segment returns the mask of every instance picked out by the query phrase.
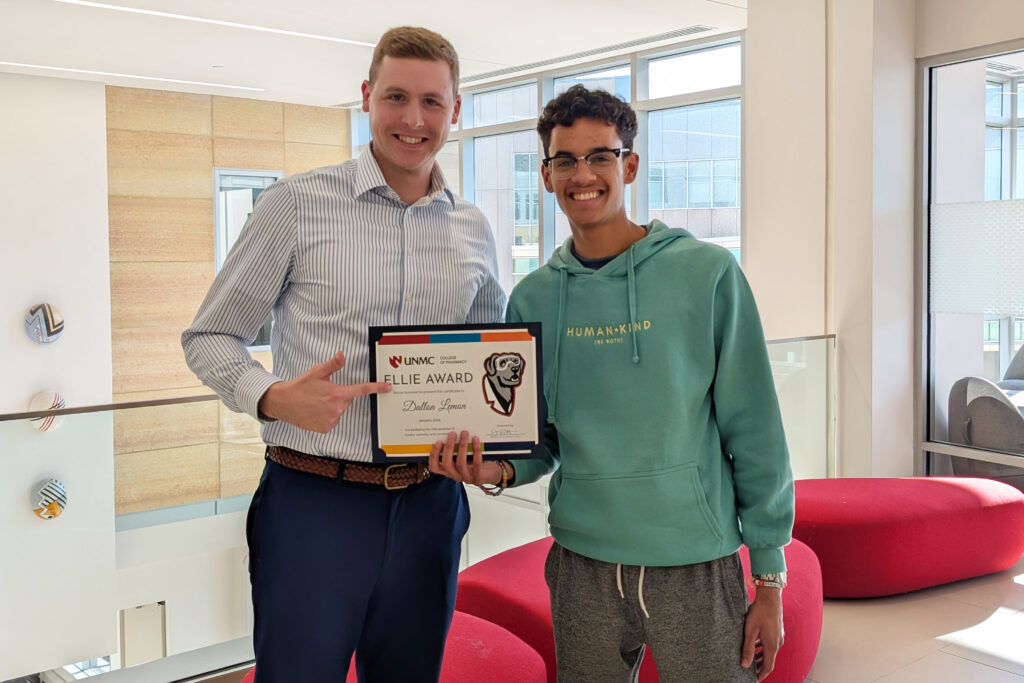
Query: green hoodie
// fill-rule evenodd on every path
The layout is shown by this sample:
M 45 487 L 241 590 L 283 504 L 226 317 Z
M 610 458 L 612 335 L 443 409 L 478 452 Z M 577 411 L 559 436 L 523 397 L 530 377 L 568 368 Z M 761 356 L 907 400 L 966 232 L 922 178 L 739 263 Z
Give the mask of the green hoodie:
M 548 428 L 548 457 L 515 462 L 515 485 L 528 483 L 553 470 L 549 491 L 551 533 L 561 545 L 580 554 L 606 562 L 652 566 L 686 565 L 717 559 L 748 545 L 753 573 L 784 571 L 783 545 L 789 543 L 794 513 L 792 474 L 763 333 L 751 291 L 735 259 L 725 249 L 696 240 L 688 232 L 653 221 L 647 235 L 597 271 L 583 267 L 572 253 L 570 237 L 544 266 L 524 279 L 511 294 L 506 318 L 511 322 L 541 321 Z

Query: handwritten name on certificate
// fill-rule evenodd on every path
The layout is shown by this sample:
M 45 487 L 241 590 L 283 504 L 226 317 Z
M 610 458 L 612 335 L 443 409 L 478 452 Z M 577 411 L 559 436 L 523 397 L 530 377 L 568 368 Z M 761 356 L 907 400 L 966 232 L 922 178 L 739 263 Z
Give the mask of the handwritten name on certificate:
M 425 461 L 434 443 L 445 439 L 450 431 L 465 431 L 480 438 L 485 459 L 535 458 L 543 453 L 542 400 L 542 367 L 539 323 L 514 324 L 370 327 L 370 380 L 392 383 L 393 392 L 371 396 L 374 458 L 376 462 Z

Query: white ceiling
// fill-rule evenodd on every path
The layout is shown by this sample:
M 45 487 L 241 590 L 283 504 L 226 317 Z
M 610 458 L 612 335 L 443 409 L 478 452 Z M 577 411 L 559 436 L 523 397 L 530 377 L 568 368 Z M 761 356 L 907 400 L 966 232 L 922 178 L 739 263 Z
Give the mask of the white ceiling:
M 236 96 L 326 106 L 358 100 L 373 48 L 309 38 L 45 0 L 0 0 L 0 62 L 27 64 L 260 88 L 254 91 L 45 70 L 0 64 L 0 72 L 84 79 L 119 85 Z M 700 24 L 715 28 L 702 36 L 742 29 L 746 23 L 746 0 L 645 0 L 637 6 L 622 0 L 517 0 L 500 4 L 469 0 L 366 0 L 94 0 L 106 4 L 373 43 L 388 28 L 399 25 L 423 25 L 447 36 L 459 51 L 463 76 L 495 71 L 641 39 Z

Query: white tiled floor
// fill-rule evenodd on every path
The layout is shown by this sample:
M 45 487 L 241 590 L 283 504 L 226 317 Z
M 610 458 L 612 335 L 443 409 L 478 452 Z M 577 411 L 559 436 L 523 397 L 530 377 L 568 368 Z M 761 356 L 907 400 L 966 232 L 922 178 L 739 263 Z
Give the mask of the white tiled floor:
M 877 681 L 888 683 L 1024 683 L 1024 561 L 1024 557 L 1013 568 L 1000 573 L 894 597 L 865 600 L 825 600 L 822 636 L 817 658 L 808 678 L 808 683 L 866 683 Z

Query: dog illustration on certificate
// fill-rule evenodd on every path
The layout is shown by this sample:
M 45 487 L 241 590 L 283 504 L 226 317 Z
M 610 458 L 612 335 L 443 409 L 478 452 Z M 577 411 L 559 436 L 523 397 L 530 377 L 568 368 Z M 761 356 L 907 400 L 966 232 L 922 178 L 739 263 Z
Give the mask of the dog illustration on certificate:
M 511 416 L 514 410 L 516 388 L 522 383 L 525 361 L 519 353 L 509 352 L 492 353 L 485 359 L 484 364 L 485 373 L 482 383 L 485 400 L 494 411 L 502 415 Z

